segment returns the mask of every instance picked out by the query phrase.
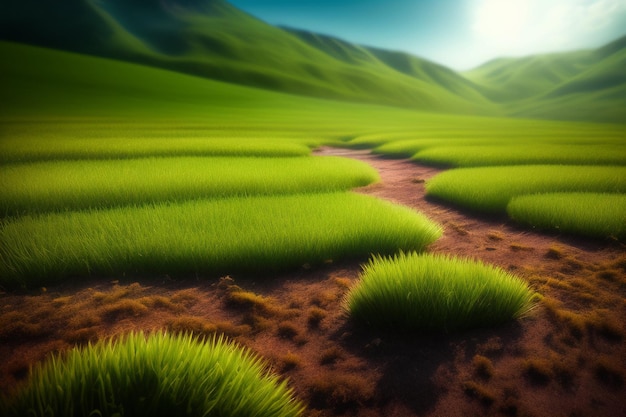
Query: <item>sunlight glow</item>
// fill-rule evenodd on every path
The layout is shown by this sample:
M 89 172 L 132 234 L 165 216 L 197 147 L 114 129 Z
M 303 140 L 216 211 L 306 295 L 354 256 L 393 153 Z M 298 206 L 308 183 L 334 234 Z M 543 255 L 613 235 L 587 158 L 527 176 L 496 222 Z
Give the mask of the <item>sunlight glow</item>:
M 617 25 L 626 18 L 626 0 L 470 0 L 468 12 L 468 16 L 475 46 L 472 51 L 472 57 L 520 56 L 546 52 L 560 51 L 572 48 L 579 48 L 586 43 L 593 44 L 596 36 L 606 30 Z
M 528 24 L 529 16 L 532 0 L 483 0 L 478 6 L 475 13 L 473 28 L 476 33 L 497 43 L 506 43 L 514 41 L 522 35 Z

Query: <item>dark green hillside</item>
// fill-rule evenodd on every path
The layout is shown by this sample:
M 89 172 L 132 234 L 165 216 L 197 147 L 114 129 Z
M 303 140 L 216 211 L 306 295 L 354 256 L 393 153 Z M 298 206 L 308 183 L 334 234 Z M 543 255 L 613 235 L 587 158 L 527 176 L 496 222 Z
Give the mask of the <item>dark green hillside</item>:
M 158 0 L 73 0 L 59 8 L 55 3 L 43 0 L 28 0 L 8 5 L 9 13 L 0 17 L 0 39 L 46 46 L 65 50 L 133 61 L 224 81 L 305 95 L 450 112 L 488 114 L 498 113 L 496 107 L 474 92 L 446 85 L 450 77 L 417 77 L 400 72 L 378 59 L 369 50 L 333 40 L 338 46 L 336 51 L 313 44 L 283 29 L 269 25 L 220 0 L 171 0 L 162 2 Z M 39 10 L 34 17 L 29 10 Z
M 114 56 L 124 59 L 128 59 L 150 53 L 149 49 L 138 39 L 132 36 L 113 19 L 96 5 L 96 1 L 84 0 L 45 1 L 41 0 L 21 0 L 3 3 L 0 7 L 0 40 L 12 41 L 89 54 L 105 56 Z
M 399 73 L 425 83 L 442 87 L 451 93 L 478 104 L 486 104 L 485 97 L 478 91 L 479 87 L 472 82 L 450 69 L 441 65 L 432 62 L 406 53 L 356 45 L 333 37 L 296 29 L 285 28 L 290 32 L 317 49 L 337 59 L 347 63 L 375 69 L 379 74 L 387 74 L 391 77 L 397 77 Z

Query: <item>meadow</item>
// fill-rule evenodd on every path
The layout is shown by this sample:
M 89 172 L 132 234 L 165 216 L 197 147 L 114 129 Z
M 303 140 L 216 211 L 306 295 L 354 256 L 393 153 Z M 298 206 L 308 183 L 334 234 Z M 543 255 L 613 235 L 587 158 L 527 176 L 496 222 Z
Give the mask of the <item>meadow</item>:
M 417 163 L 453 167 L 425 182 L 430 199 L 447 202 L 470 217 L 473 210 L 497 215 L 507 214 L 527 227 L 622 240 L 626 181 L 624 125 L 564 122 L 419 112 L 407 109 L 315 99 L 253 89 L 105 59 L 2 43 L 0 50 L 8 58 L 0 63 L 0 76 L 9 81 L 0 101 L 0 287 L 7 293 L 64 292 L 63 287 L 130 279 L 147 280 L 157 292 L 160 278 L 214 282 L 227 274 L 261 281 L 336 263 L 370 261 L 360 279 L 364 283 L 381 267 L 381 285 L 359 291 L 375 295 L 362 320 L 367 324 L 379 319 L 379 327 L 444 330 L 489 327 L 524 316 L 530 308 L 532 291 L 543 292 L 548 284 L 520 269 L 522 280 L 492 265 L 462 258 L 420 255 L 442 236 L 454 233 L 416 210 L 351 191 L 367 184 L 375 188 L 380 176 L 368 165 L 343 158 L 315 156 L 311 151 L 321 145 L 371 149 L 382 156 L 411 158 Z M 337 296 L 319 290 L 311 302 L 283 299 L 284 306 L 276 307 L 269 299 L 232 285 L 217 305 L 232 308 L 236 292 L 249 339 L 276 336 L 284 357 L 317 337 L 301 335 L 330 328 L 336 333 L 324 335 L 323 343 L 334 344 L 347 320 L 344 308 L 358 321 L 358 304 L 339 305 Z M 79 345 L 113 336 L 113 340 L 58 358 L 58 369 L 88 359 L 98 348 L 117 356 L 131 343 L 142 344 L 143 337 L 123 336 L 141 316 L 123 311 L 112 316 L 119 328 L 101 328 Z M 303 378 L 300 392 L 314 404 L 360 395 L 368 390 L 354 381 L 335 388 Z M 333 365 L 347 354 L 319 345 L 327 357 L 320 362 Z M 434 304 L 402 304 L 423 289 Z M 308 308 L 304 332 L 294 324 L 295 310 Z M 364 346 L 379 337 L 375 326 L 364 326 L 368 338 L 359 342 Z M 438 277 L 433 271 L 444 274 L 435 281 L 416 287 L 415 276 Z M 333 287 L 354 288 L 344 278 L 332 277 Z M 148 335 L 147 351 L 164 342 Z M 186 330 L 220 327 L 202 326 L 190 319 Z M 392 276 L 406 279 L 404 286 L 393 286 Z M 299 367 L 318 366 L 316 361 L 301 360 Z M 189 316 L 203 314 L 200 308 L 184 310 Z M 52 305 L 68 302 L 65 295 L 53 299 Z M 487 307 L 480 302 L 486 295 L 493 298 Z M 48 378 L 44 367 L 35 378 Z M 401 292 L 376 295 L 391 288 Z M 522 279 L 536 279 L 529 288 Z M 324 375 L 327 384 L 337 374 Z M 182 390 L 196 382 L 181 382 Z
M 423 250 L 441 235 L 440 227 L 423 216 L 401 206 L 359 195 L 347 193 L 316 194 L 312 193 L 288 196 L 250 197 L 191 201 L 182 203 L 159 204 L 34 216 L 25 216 L 3 222 L 0 232 L 2 266 L 0 283 L 6 288 L 42 286 L 92 275 L 107 276 L 125 273 L 182 274 L 204 273 L 225 274 L 236 272 L 273 272 L 326 261 L 366 256 L 372 252 L 391 253 L 397 250 Z
M 601 202 L 618 200 L 598 200 L 591 210 L 590 202 L 597 193 L 623 195 L 626 188 L 625 177 L 626 148 L 623 137 L 623 130 L 616 126 L 607 125 L 561 124 L 560 128 L 539 123 L 534 126 L 517 131 L 495 124 L 492 128 L 476 126 L 472 129 L 462 132 L 447 128 L 431 132 L 378 134 L 364 135 L 349 141 L 349 147 L 373 147 L 373 152 L 394 158 L 409 158 L 417 163 L 450 169 L 427 181 L 426 192 L 431 197 L 472 211 L 490 214 L 506 214 L 511 199 L 523 196 L 527 201 L 537 198 L 536 203 L 515 204 L 515 221 L 543 229 L 602 238 L 622 236 L 622 220 L 626 215 L 622 203 L 605 209 Z M 553 200 L 538 194 L 568 193 L 568 202 L 552 205 Z M 574 208 L 576 215 L 568 214 L 564 208 L 567 203 Z
M 358 161 L 328 157 L 308 158 L 212 157 L 186 157 L 168 158 L 153 158 L 97 161 L 89 160 L 60 161 L 20 164 L 8 164 L 0 167 L 0 212 L 9 215 L 130 205 L 191 199 L 326 192 L 346 190 L 378 181 L 378 174 L 369 166 Z

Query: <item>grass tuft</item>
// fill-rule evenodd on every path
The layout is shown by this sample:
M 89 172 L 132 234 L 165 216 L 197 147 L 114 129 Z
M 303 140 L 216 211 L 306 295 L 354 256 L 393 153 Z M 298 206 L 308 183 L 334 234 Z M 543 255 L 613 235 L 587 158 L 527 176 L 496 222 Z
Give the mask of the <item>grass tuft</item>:
M 533 293 L 525 282 L 500 268 L 472 260 L 441 255 L 406 253 L 401 253 L 389 258 L 375 257 L 365 266 L 362 276 L 346 297 L 345 308 L 353 319 L 364 324 L 378 328 L 446 330 L 493 325 L 528 314 L 535 303 Z
M 474 367 L 474 371 L 476 375 L 484 379 L 489 379 L 493 376 L 494 372 L 494 367 L 492 361 L 488 358 L 484 356 L 480 355 L 475 355 L 472 360 L 472 363 Z
M 544 257 L 548 259 L 556 260 L 560 260 L 564 257 L 563 250 L 562 248 L 554 245 L 552 245 L 545 254 Z
M 286 372 L 299 367 L 302 365 L 302 360 L 300 356 L 289 351 L 289 352 L 282 357 L 282 372 Z
M 336 347 L 331 347 L 322 351 L 320 357 L 320 365 L 330 365 L 334 364 L 344 356 L 340 349 Z
M 489 390 L 485 387 L 473 381 L 465 381 L 463 384 L 463 389 L 466 394 L 470 397 L 478 399 L 484 406 L 489 406 L 493 404 L 496 398 L 494 393 Z
M 45 363 L 34 368 L 27 383 L 18 389 L 11 398 L 4 398 L 0 404 L 2 416 L 95 415 L 109 416 L 120 415 L 183 416 L 227 415 L 245 417 L 255 415 L 283 417 L 299 416 L 303 411 L 304 406 L 293 398 L 292 390 L 275 375 L 271 374 L 259 357 L 221 337 L 214 337 L 201 341 L 190 335 L 170 335 L 166 333 L 156 333 L 145 336 L 141 333 L 131 333 L 116 341 L 107 339 L 81 349 L 74 349 L 62 356 L 55 356 Z
M 358 375 L 334 373 L 322 376 L 312 381 L 309 386 L 310 406 L 315 409 L 331 408 L 339 415 L 344 414 L 348 411 L 362 406 L 372 399 L 374 393 L 370 383 Z
M 598 381 L 607 386 L 617 389 L 621 388 L 624 384 L 625 375 L 623 365 L 614 359 L 606 357 L 599 357 L 594 366 L 594 374 Z
M 311 307 L 308 311 L 307 324 L 309 328 L 318 328 L 321 322 L 327 315 L 326 311 L 318 307 Z
M 540 385 L 546 385 L 554 378 L 554 373 L 552 368 L 552 364 L 549 360 L 543 359 L 528 359 L 524 361 L 524 371 L 526 375 L 533 384 Z
M 111 304 L 104 306 L 102 310 L 102 315 L 107 321 L 114 322 L 127 317 L 137 317 L 146 314 L 149 310 L 147 306 L 135 299 L 123 299 Z
M 289 321 L 279 323 L 277 331 L 278 336 L 285 339 L 294 340 L 300 333 L 299 327 L 296 323 Z

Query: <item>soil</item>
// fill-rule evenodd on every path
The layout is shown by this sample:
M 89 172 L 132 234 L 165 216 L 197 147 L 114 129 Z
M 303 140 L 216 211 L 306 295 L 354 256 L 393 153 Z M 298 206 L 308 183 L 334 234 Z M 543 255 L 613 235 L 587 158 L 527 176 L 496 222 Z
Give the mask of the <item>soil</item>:
M 381 175 L 381 182 L 355 190 L 417 209 L 444 227 L 444 236 L 430 247 L 428 251 L 471 257 L 497 265 L 527 280 L 541 299 L 530 316 L 502 326 L 447 334 L 406 334 L 375 332 L 353 326 L 342 308 L 343 297 L 351 284 L 357 281 L 364 259 L 334 262 L 274 276 L 186 277 L 109 277 L 22 293 L 0 294 L 0 389 L 7 394 L 26 378 L 30 365 L 73 346 L 135 330 L 195 331 L 200 334 L 224 333 L 265 358 L 272 370 L 286 376 L 297 397 L 308 405 L 307 416 L 455 416 L 492 415 L 515 416 L 626 416 L 626 347 L 626 253 L 623 243 L 607 240 L 590 240 L 533 231 L 516 226 L 505 217 L 486 217 L 425 198 L 424 182 L 442 170 L 418 165 L 406 160 L 385 158 L 362 150 L 319 148 L 317 155 L 336 155 L 362 160 L 374 166 Z

